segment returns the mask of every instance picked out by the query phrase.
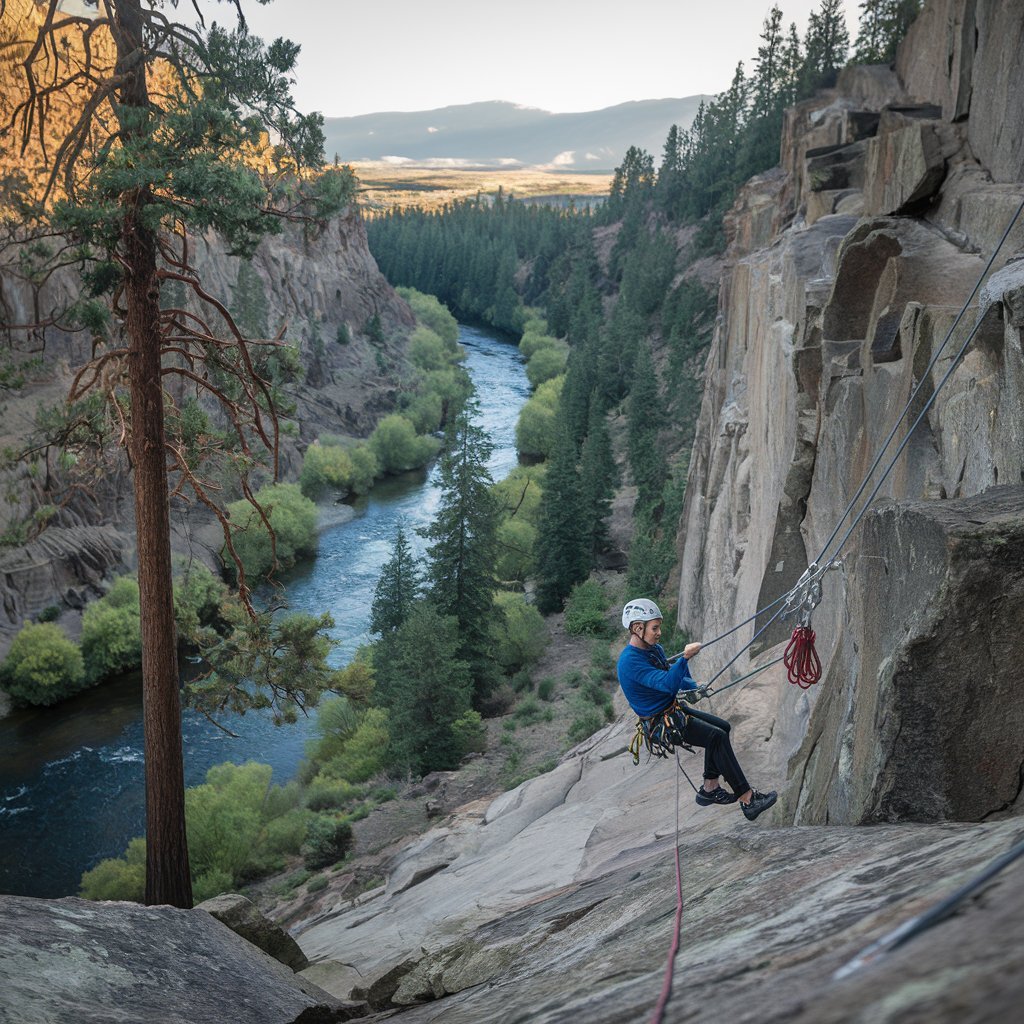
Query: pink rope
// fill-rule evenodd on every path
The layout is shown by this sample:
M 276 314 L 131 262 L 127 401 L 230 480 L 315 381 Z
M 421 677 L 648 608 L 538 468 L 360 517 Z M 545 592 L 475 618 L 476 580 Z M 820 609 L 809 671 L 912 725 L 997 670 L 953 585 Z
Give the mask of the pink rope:
M 672 989 L 674 966 L 674 962 L 679 949 L 683 904 L 679 850 L 679 773 L 676 773 L 676 814 L 675 837 L 675 860 L 677 904 L 672 941 L 669 952 L 661 994 L 650 1019 L 650 1024 L 661 1024 Z M 678 763 L 679 757 L 678 751 L 676 757 Z

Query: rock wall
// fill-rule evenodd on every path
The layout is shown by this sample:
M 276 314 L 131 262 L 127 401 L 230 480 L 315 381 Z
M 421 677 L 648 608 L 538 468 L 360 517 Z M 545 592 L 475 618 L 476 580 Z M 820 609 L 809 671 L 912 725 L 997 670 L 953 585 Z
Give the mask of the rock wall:
M 288 339 L 299 344 L 305 378 L 293 393 L 300 432 L 297 438 L 282 437 L 281 460 L 284 478 L 296 478 L 305 446 L 322 432 L 366 436 L 381 416 L 394 408 L 398 395 L 394 372 L 405 364 L 405 338 L 414 321 L 410 310 L 381 275 L 369 251 L 361 215 L 353 206 L 315 235 L 291 224 L 280 234 L 264 238 L 251 265 L 266 295 L 271 334 L 284 327 Z M 96 477 L 92 497 L 81 496 L 60 512 L 39 539 L 20 547 L 0 548 L 0 658 L 22 623 L 52 604 L 63 610 L 62 625 L 74 636 L 78 623 L 77 611 L 91 598 L 103 593 L 105 577 L 130 570 L 134 564 L 134 510 L 126 464 L 121 458 Z M 66 396 L 74 370 L 90 357 L 90 341 L 83 335 L 50 328 L 20 338 L 22 348 L 40 353 L 44 363 L 22 391 L 5 396 L 0 443 L 18 445 L 32 428 L 38 405 L 56 404 Z M 70 273 L 56 274 L 38 294 L 10 273 L 0 278 L 0 300 L 8 323 L 30 323 L 44 310 L 64 308 L 76 297 L 80 282 Z M 207 291 L 232 308 L 241 263 L 215 235 L 194 240 L 193 262 Z M 205 509 L 179 507 L 172 516 L 175 548 L 212 562 L 221 542 L 220 528 Z M 0 533 L 16 518 L 47 499 L 24 468 L 4 474 L 2 482 L 11 499 L 0 507 Z M 374 314 L 380 317 L 384 341 L 376 345 L 363 329 Z M 351 340 L 339 343 L 339 330 Z
M 939 0 L 930 3 L 901 48 L 895 67 L 844 70 L 835 88 L 789 111 L 782 148 L 783 169 L 749 183 L 730 217 L 728 260 L 680 529 L 683 556 L 678 619 L 693 637 L 713 637 L 786 591 L 819 553 L 842 556 L 843 570 L 828 573 L 814 623 L 826 672 L 820 686 L 804 693 L 792 686 L 764 711 L 786 722 L 779 748 L 793 755 L 783 813 L 797 823 L 856 823 L 881 820 L 975 819 L 1021 809 L 1020 731 L 1024 702 L 1009 683 L 1018 669 L 1007 623 L 1024 610 L 1018 566 L 1024 556 L 1024 366 L 1022 340 L 1024 216 L 1016 220 L 980 293 L 971 294 L 1024 195 L 1023 118 L 1018 50 L 1022 23 L 1018 4 Z M 893 454 L 948 372 L 948 378 L 859 528 L 844 542 L 849 516 L 831 546 L 825 547 L 919 381 L 924 384 L 887 450 Z M 722 668 L 752 632 L 751 627 L 701 654 L 703 679 Z M 795 623 L 778 621 L 766 629 L 753 654 L 782 643 Z M 952 357 L 975 331 L 961 362 Z

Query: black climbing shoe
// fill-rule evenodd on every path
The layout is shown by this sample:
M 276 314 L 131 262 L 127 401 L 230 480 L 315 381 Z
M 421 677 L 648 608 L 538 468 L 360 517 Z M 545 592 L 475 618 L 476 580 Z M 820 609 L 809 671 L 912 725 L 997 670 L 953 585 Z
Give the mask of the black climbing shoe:
M 735 802 L 738 798 L 736 794 L 730 792 L 719 786 L 714 791 L 709 792 L 701 788 L 697 791 L 696 798 L 696 803 L 701 806 L 707 806 L 715 804 L 723 805 Z
M 761 793 L 757 790 L 753 790 L 751 799 L 749 803 L 741 803 L 742 811 L 747 820 L 753 821 L 764 811 L 774 805 L 777 799 L 777 794 L 774 790 L 767 793 Z

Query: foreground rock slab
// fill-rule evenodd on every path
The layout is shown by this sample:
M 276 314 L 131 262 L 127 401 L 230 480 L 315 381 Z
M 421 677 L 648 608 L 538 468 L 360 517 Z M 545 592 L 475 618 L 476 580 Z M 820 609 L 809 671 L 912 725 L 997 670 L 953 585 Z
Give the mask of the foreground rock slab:
M 249 1024 L 329 1024 L 358 1017 L 366 1007 L 341 1002 L 254 947 L 205 912 L 123 903 L 95 903 L 71 898 L 54 901 L 0 895 L 0 1023 L 5 1024 L 105 1024 L 136 1022 L 168 1024 L 222 1024 L 233 1020 Z
M 724 1020 L 739 1024 L 854 1022 L 861 1024 L 966 1024 L 1016 1020 L 1024 995 L 1024 859 L 1005 869 L 948 918 L 905 945 L 839 981 L 832 976 L 876 940 L 942 900 L 1012 846 L 1020 834 L 1019 822 L 985 824 L 756 828 L 682 839 L 684 910 L 672 997 L 665 1018 L 669 1022 Z M 410 1024 L 570 1024 L 621 1024 L 646 1019 L 660 992 L 675 912 L 672 839 L 637 860 L 625 855 L 616 869 L 528 905 L 422 960 L 405 977 L 399 995 L 424 1003 L 374 1018 Z

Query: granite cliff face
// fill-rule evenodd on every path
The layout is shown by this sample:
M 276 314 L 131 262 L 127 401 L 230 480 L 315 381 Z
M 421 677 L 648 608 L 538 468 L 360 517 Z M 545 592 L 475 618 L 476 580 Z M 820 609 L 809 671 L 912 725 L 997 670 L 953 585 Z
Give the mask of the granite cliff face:
M 783 145 L 783 168 L 748 184 L 729 225 L 731 242 L 681 530 L 680 620 L 694 636 L 714 635 L 786 591 L 824 547 L 919 381 L 923 386 L 888 450 L 893 454 L 948 372 L 949 376 L 863 521 L 842 548 L 843 570 L 829 573 L 814 623 L 825 670 L 821 687 L 783 693 L 776 711 L 790 745 L 789 787 L 780 816 L 799 824 L 950 819 L 972 821 L 1020 809 L 1024 704 L 1014 693 L 1019 651 L 1012 624 L 1024 614 L 1024 362 L 1021 349 L 1024 216 L 1015 222 L 979 295 L 971 293 L 1024 196 L 1020 72 L 1014 54 L 1024 32 L 1017 4 L 941 0 L 929 4 L 901 49 L 896 68 L 850 68 L 834 89 L 789 111 Z M 733 639 L 706 652 L 708 670 L 718 670 L 740 646 Z M 768 627 L 756 651 L 786 640 L 793 620 Z M 953 356 L 977 327 L 963 359 L 953 367 Z
M 299 344 L 305 377 L 294 391 L 299 437 L 281 439 L 283 475 L 295 479 L 305 445 L 324 432 L 365 436 L 381 416 L 394 408 L 398 396 L 393 372 L 404 365 L 405 338 L 414 321 L 411 312 L 379 272 L 368 248 L 364 224 L 354 206 L 313 235 L 294 225 L 263 241 L 250 264 L 256 287 L 266 300 L 268 329 L 274 334 L 283 326 L 288 339 Z M 100 593 L 104 576 L 130 570 L 134 557 L 134 514 L 130 480 L 124 462 L 116 462 L 107 475 L 97 481 L 92 498 L 72 501 L 40 537 L 22 547 L 0 550 L 0 655 L 24 620 L 53 604 L 65 610 L 64 626 L 74 634 L 77 610 Z M 42 346 L 43 366 L 23 391 L 5 401 L 2 443 L 18 443 L 31 428 L 38 403 L 58 403 L 66 394 L 75 369 L 89 357 L 89 338 L 49 329 L 34 342 Z M 196 239 L 192 260 L 207 290 L 239 314 L 237 298 L 241 263 L 215 235 Z M 76 294 L 79 281 L 70 274 L 57 274 L 38 297 L 12 277 L 2 282 L 2 297 L 9 323 L 32 322 L 41 310 L 64 307 Z M 204 508 L 172 516 L 177 545 L 210 560 L 220 542 Z M 0 528 L 42 499 L 40 479 L 21 468 L 3 485 L 17 499 L 0 509 Z M 383 341 L 375 344 L 364 329 L 374 315 L 380 318 Z

